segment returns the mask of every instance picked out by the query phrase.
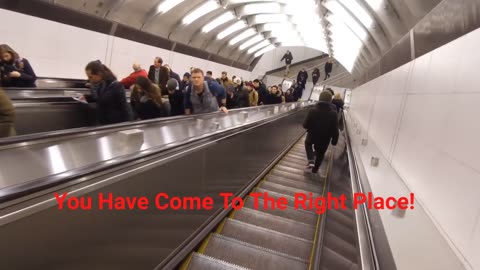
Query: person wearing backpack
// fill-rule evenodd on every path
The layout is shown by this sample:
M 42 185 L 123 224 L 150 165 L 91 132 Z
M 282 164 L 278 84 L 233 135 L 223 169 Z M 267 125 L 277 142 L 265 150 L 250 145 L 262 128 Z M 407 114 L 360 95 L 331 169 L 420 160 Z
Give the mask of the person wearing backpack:
M 209 81 L 205 81 L 203 69 L 194 68 L 191 74 L 191 85 L 187 87 L 184 99 L 185 101 L 185 115 L 198 114 L 202 114 L 216 112 L 220 110 L 225 113 L 229 113 L 226 107 L 226 91 L 223 86 L 222 86 L 213 80 Z

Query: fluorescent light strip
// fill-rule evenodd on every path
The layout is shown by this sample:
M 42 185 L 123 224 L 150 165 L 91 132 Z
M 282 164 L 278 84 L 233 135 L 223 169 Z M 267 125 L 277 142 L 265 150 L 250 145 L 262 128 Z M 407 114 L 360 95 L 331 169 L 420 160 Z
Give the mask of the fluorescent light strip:
M 262 15 L 257 15 L 253 16 L 253 20 L 254 24 L 261 24 L 279 22 L 286 22 L 288 19 L 287 15 L 283 14 L 260 14 Z
M 373 24 L 373 20 L 372 18 L 362 6 L 355 0 L 337 0 L 339 1 L 348 9 L 350 10 L 352 14 L 358 18 L 366 28 L 368 28 Z
M 184 1 L 185 0 L 166 0 L 159 4 L 157 8 L 158 13 L 165 13 L 167 12 Z
M 254 1 L 251 0 L 232 0 L 228 1 L 228 3 L 229 5 L 240 4 L 250 3 Z M 288 1 L 293 1 L 291 0 L 278 0 L 275 2 L 284 3 L 288 3 Z M 253 2 L 272 2 L 272 0 L 256 0 Z
M 383 5 L 383 0 L 366 0 L 366 1 L 369 5 L 374 11 L 379 11 Z
M 234 19 L 236 17 L 230 12 L 226 12 L 217 18 L 213 20 L 207 24 L 202 28 L 202 32 L 207 33 L 221 25 L 225 23 Z
M 246 30 L 245 31 L 238 35 L 234 38 L 230 40 L 229 44 L 232 45 L 234 45 L 243 40 L 256 34 L 256 32 L 252 29 L 251 28 Z
M 241 30 L 247 27 L 247 25 L 242 21 L 238 21 L 218 34 L 217 37 L 218 40 L 221 40 L 226 37 L 237 31 Z
M 278 3 L 258 3 L 256 4 L 248 4 L 243 7 L 243 11 L 242 15 L 265 14 L 274 13 L 280 13 L 282 12 L 282 8 L 280 4 Z
M 262 55 L 267 52 L 272 50 L 275 49 L 275 46 L 271 45 L 269 46 L 268 46 L 265 48 L 255 53 L 254 57 L 257 57 Z
M 269 45 L 271 45 L 269 41 L 267 40 L 265 40 L 261 42 L 251 48 L 246 52 L 249 54 L 250 54 L 259 50 Z
M 340 16 L 335 14 L 333 14 L 329 16 L 328 15 L 327 19 L 330 23 L 335 24 L 343 24 L 343 23 L 351 29 L 357 36 L 357 37 L 363 41 L 367 38 L 368 34 L 361 25 L 357 23 L 357 21 L 350 16 L 348 16 L 340 18 Z
M 239 49 L 242 50 L 243 50 L 261 41 L 262 41 L 263 37 L 260 35 L 256 35 L 256 36 L 250 39 L 241 45 L 240 45 Z
M 219 7 L 217 3 L 214 1 L 210 0 L 205 3 L 201 6 L 190 13 L 183 19 L 183 24 L 187 25 L 190 24 L 196 20 Z

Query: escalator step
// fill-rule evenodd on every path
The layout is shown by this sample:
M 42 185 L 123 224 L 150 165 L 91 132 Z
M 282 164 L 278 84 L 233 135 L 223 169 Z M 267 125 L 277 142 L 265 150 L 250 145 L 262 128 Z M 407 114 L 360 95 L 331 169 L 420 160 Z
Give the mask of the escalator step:
M 296 173 L 290 173 L 282 171 L 277 169 L 273 169 L 270 173 L 271 175 L 275 175 L 283 177 L 289 179 L 299 181 L 305 181 L 305 180 L 307 177 L 305 175 Z M 322 173 L 321 175 L 323 175 Z
M 303 190 L 310 192 L 315 192 L 313 193 L 321 194 L 323 190 L 323 187 L 317 183 L 315 184 L 311 184 L 304 182 L 294 181 L 288 180 L 284 178 L 273 176 L 269 176 L 266 180 L 265 182 L 269 182 L 279 184 L 281 185 L 290 187 Z
M 288 166 L 280 165 L 279 164 L 277 165 L 273 168 L 280 171 L 284 171 L 284 172 L 296 174 L 303 175 L 304 169 L 306 168 L 301 169 L 293 168 Z
M 205 255 L 237 265 L 255 270 L 285 270 L 308 269 L 308 261 L 253 245 L 217 234 L 212 234 L 204 253 Z
M 297 169 L 303 170 L 305 169 L 307 165 L 306 162 L 301 163 L 303 164 L 296 163 L 292 163 L 285 160 L 282 160 L 277 164 L 280 165 Z
M 312 241 L 299 238 L 257 226 L 237 220 L 231 219 L 227 219 L 221 232 L 222 235 L 247 243 L 286 254 L 306 260 L 309 259 L 313 243 Z M 296 228 L 300 230 L 302 228 Z
M 329 248 L 339 254 L 345 257 L 349 260 L 353 262 L 357 262 L 357 258 L 358 252 L 357 248 L 351 243 L 349 243 L 330 232 L 325 232 L 323 245 Z
M 287 234 L 298 237 L 303 239 L 310 240 L 314 238 L 315 231 L 315 227 L 311 225 L 277 216 L 251 209 L 247 208 L 243 208 L 240 210 L 235 212 L 233 219 L 239 220 L 254 225 L 263 227 L 268 229 Z
M 353 227 L 347 227 L 343 224 L 337 222 L 328 217 L 327 216 L 325 230 L 334 234 L 338 237 L 344 240 L 349 243 L 355 243 L 355 234 L 353 230 Z
M 339 212 L 344 210 L 337 210 L 331 209 L 333 210 L 329 210 L 327 214 L 328 219 L 332 219 L 348 227 L 353 228 L 355 224 L 354 221 L 354 219 L 351 215 L 350 217 Z M 345 210 L 347 211 L 349 211 L 350 210 Z
M 258 209 L 254 209 L 254 199 L 250 198 L 245 201 L 244 207 L 256 210 L 267 213 L 273 215 L 301 222 L 312 225 L 316 224 L 318 217 L 314 212 L 309 212 L 305 211 L 295 210 L 291 204 L 287 209 L 283 210 L 277 209 L 273 210 L 270 208 L 265 210 L 263 206 L 265 202 L 259 198 Z
M 280 179 L 286 181 L 303 184 L 311 185 L 321 187 L 323 187 L 323 178 L 319 177 L 307 177 L 303 180 L 305 181 L 298 181 L 294 179 L 287 178 L 283 176 L 268 174 L 264 179 L 268 181 L 273 178 Z
M 261 183 L 260 182 L 259 187 L 265 189 L 284 194 L 294 197 L 297 193 L 307 194 L 312 193 L 312 195 L 316 197 L 320 196 L 320 194 L 312 192 L 305 190 L 295 188 L 267 181 L 265 181 Z
M 189 270 L 202 270 L 206 269 L 213 270 L 221 270 L 225 269 L 230 270 L 248 270 L 248 268 L 241 267 L 233 264 L 228 263 L 224 261 L 214 258 L 197 253 L 194 253 L 188 267 Z
M 359 269 L 358 265 L 352 262 L 351 261 L 332 250 L 327 247 L 324 246 L 322 252 L 322 260 L 321 265 L 329 269 L 342 270 L 359 270 Z

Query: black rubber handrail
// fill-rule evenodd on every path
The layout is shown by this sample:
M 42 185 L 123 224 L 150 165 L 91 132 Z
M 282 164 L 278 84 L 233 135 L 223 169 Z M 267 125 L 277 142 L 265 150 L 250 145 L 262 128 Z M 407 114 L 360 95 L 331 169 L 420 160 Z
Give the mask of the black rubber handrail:
M 11 137 L 0 139 L 0 146 L 16 147 L 18 143 L 25 146 L 25 142 L 30 143 L 34 141 L 43 141 L 62 137 L 81 136 L 86 136 L 93 135 L 89 133 L 108 132 L 118 130 L 124 130 L 137 128 L 148 125 L 153 123 L 158 124 L 165 124 L 180 121 L 185 121 L 198 118 L 202 118 L 215 115 L 224 115 L 220 112 L 215 112 L 211 113 L 195 115 L 159 118 L 148 120 L 126 122 L 117 124 L 94 127 L 85 127 L 49 132 L 45 132 Z M 235 109 L 229 110 L 232 112 L 247 111 L 259 110 L 257 109 L 293 104 L 295 103 L 284 103 L 286 104 L 264 105 L 263 106 Z
M 17 185 L 6 187 L 0 190 L 0 204 L 20 198 L 64 183 L 102 171 L 133 162 L 137 160 L 159 154 L 163 152 L 170 151 L 176 148 L 182 147 L 203 141 L 216 136 L 226 137 L 233 133 L 237 134 L 253 127 L 257 127 L 290 115 L 298 112 L 301 110 L 294 110 L 276 117 L 264 119 L 262 120 L 221 131 L 217 133 L 200 136 L 194 139 L 187 139 L 183 141 L 155 147 L 148 149 L 148 151 L 142 151 L 127 155 L 117 158 L 113 161 L 104 161 L 65 172 L 37 179 Z

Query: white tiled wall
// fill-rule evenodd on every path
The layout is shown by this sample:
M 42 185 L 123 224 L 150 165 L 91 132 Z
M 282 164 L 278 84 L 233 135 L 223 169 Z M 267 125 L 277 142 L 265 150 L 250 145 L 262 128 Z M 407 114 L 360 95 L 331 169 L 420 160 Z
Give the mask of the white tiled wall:
M 480 30 L 476 30 L 387 74 L 353 90 L 351 114 L 353 120 L 363 132 L 354 144 L 361 154 L 373 193 L 385 195 L 396 194 L 400 190 L 414 192 L 422 209 L 407 213 L 406 218 L 400 219 L 381 213 L 387 232 L 392 240 L 390 244 L 398 264 L 408 265 L 404 262 L 419 252 L 419 245 L 428 252 L 418 259 L 419 265 L 402 269 L 457 269 L 455 261 L 462 262 L 465 269 L 480 269 L 480 203 L 478 194 L 480 194 L 480 142 L 480 123 L 476 119 L 480 112 L 480 77 L 478 73 L 480 54 L 475 53 L 480 43 Z M 378 168 L 370 167 L 369 163 L 372 156 L 379 156 L 385 165 Z M 361 146 L 361 138 L 369 138 L 368 147 Z M 456 256 L 452 257 L 444 249 L 447 245 Z M 429 268 L 427 263 L 421 268 L 422 262 L 433 263 Z M 436 238 L 442 234 L 443 244 Z M 410 244 L 410 250 L 401 248 Z M 430 227 L 435 231 L 424 230 Z M 399 228 L 399 223 L 406 227 Z
M 185 72 L 189 71 L 191 66 L 202 68 L 204 71 L 211 70 L 216 77 L 220 77 L 222 71 L 227 71 L 230 77 L 234 75 L 241 77 L 247 80 L 253 79 L 250 72 L 201 59 L 128 40 L 122 39 L 67 25 L 1 9 L 0 10 L 0 44 L 8 44 L 12 47 L 23 57 L 27 58 L 31 63 L 37 75 L 43 77 L 72 78 L 85 79 L 84 68 L 88 62 L 94 60 L 100 60 L 108 65 L 119 78 L 123 78 L 132 72 L 131 64 L 138 62 L 146 69 L 153 63 L 153 59 L 157 56 L 163 57 L 164 63 L 169 64 L 175 72 L 182 76 Z M 24 29 L 20 35 L 18 29 Z

